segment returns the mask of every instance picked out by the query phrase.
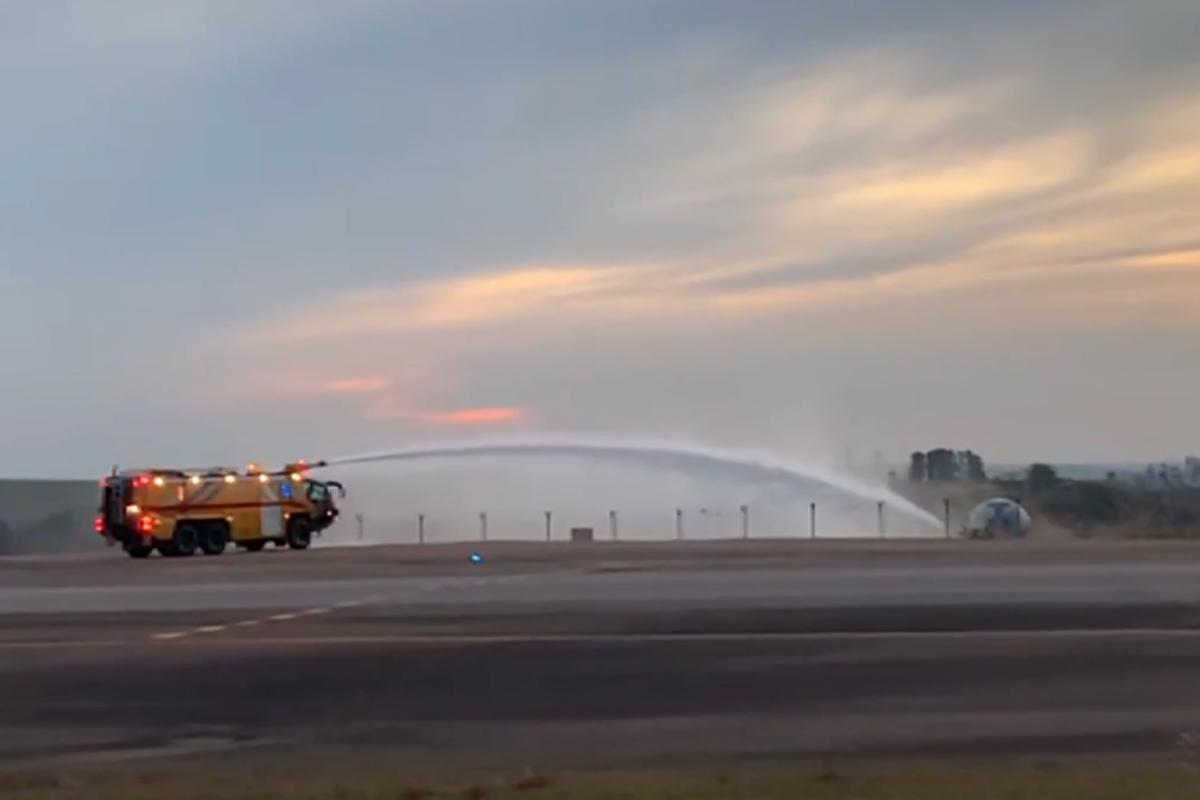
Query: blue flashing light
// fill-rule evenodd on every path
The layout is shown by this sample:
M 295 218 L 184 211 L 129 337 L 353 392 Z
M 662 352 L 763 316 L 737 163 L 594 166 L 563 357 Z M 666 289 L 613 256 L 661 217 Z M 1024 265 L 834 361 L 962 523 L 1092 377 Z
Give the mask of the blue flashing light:
M 484 557 L 481 553 L 477 552 L 472 552 L 469 557 L 470 562 L 475 565 L 479 565 L 484 563 Z

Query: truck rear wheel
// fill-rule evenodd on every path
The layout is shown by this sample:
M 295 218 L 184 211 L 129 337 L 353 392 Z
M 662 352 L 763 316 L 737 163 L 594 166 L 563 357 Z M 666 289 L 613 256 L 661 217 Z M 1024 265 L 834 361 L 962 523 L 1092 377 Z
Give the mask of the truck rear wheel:
M 223 553 L 227 546 L 229 538 L 228 528 L 225 524 L 217 522 L 204 525 L 199 535 L 199 546 L 204 555 L 218 555 Z
M 153 547 L 151 546 L 138 543 L 139 544 L 127 544 L 123 546 L 125 551 L 132 559 L 145 559 L 151 554 Z
M 190 523 L 185 523 L 176 526 L 173 539 L 165 545 L 162 549 L 164 555 L 177 557 L 192 556 L 199 544 L 200 533 L 195 525 Z
M 306 517 L 300 516 L 294 516 L 288 521 L 287 536 L 287 543 L 290 548 L 297 550 L 303 550 L 308 548 L 311 543 L 312 533 L 312 526 L 310 522 Z

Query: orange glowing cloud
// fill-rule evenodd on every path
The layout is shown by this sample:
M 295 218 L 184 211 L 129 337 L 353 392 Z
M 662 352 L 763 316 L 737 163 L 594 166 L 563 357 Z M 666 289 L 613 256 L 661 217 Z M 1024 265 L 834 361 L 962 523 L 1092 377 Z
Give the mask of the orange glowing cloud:
M 976 153 L 962 159 L 922 164 L 902 162 L 878 172 L 842 177 L 842 185 L 833 192 L 833 201 L 837 204 L 902 218 L 908 215 L 945 210 L 1026 195 L 1058 186 L 1077 176 L 1082 168 L 1088 142 L 1081 136 L 1061 135 L 1018 145 L 998 152 Z M 801 207 L 807 211 L 809 202 L 806 198 Z
M 323 391 L 335 393 L 358 394 L 380 392 L 388 387 L 389 381 L 382 377 L 373 376 L 369 377 L 355 377 L 338 379 L 325 383 L 322 387 Z
M 349 292 L 336 297 L 317 315 L 306 315 L 302 324 L 294 318 L 283 318 L 252 330 L 245 338 L 260 344 L 362 336 L 389 332 L 406 333 L 480 325 L 595 308 L 611 295 L 629 291 L 667 267 L 656 264 L 605 264 L 588 266 L 543 266 L 519 267 L 429 283 Z
M 522 409 L 518 407 L 482 407 L 438 412 L 429 412 L 419 415 L 422 420 L 438 424 L 463 425 L 500 424 L 519 421 L 525 416 Z

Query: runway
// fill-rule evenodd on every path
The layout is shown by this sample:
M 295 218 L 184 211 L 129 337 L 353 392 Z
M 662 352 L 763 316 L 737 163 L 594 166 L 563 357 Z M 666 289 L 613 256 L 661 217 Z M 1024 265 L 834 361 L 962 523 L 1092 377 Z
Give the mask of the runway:
M 471 568 L 462 548 L 364 548 L 334 553 L 275 553 L 134 563 L 113 557 L 0 560 L 0 766 L 87 764 L 178 758 L 273 759 L 283 752 L 319 761 L 380 755 L 398 763 L 607 767 L 888 755 L 1176 753 L 1200 744 L 1200 562 L 1189 548 L 1175 546 L 1058 551 L 1024 547 L 797 547 L 733 543 L 720 548 L 489 547 L 488 564 Z

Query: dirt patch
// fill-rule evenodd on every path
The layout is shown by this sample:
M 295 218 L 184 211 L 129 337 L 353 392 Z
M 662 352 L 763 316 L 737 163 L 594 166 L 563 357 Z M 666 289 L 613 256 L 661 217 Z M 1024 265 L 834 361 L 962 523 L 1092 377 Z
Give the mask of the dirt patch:
M 0 774 L 0 793 L 8 800 L 258 800 L 397 800 L 485 800 L 596 800 L 616 798 L 713 800 L 806 798 L 817 800 L 872 798 L 879 800 L 935 800 L 1037 798 L 1041 800 L 1142 800 L 1182 800 L 1200 795 L 1200 771 L 1184 761 L 1107 761 L 1102 763 L 1078 761 L 948 763 L 889 765 L 819 765 L 797 768 L 542 774 L 532 781 L 527 774 L 411 774 L 385 767 L 255 770 L 207 768 L 200 772 L 184 768 L 120 772 Z

